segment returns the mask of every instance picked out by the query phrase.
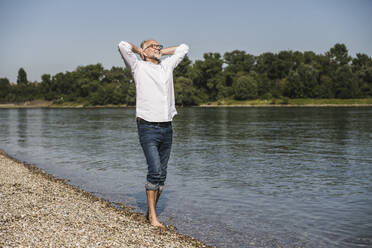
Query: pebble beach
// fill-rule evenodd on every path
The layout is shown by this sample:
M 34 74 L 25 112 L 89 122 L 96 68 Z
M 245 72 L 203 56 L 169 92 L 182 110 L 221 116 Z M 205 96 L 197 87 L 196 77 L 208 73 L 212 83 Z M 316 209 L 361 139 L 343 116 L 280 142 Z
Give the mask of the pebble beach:
M 165 229 L 153 227 L 146 221 L 144 215 L 132 212 L 128 207 L 111 203 L 79 188 L 68 184 L 64 181 L 46 173 L 32 165 L 21 162 L 0 151 L 0 247 L 209 247 L 200 241 L 191 237 L 177 233 L 173 226 L 169 226 Z

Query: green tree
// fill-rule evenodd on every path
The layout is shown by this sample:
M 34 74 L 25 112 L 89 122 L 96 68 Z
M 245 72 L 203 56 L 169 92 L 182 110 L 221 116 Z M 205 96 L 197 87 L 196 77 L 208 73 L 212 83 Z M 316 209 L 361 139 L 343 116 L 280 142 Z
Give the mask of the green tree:
M 314 52 L 310 51 L 305 51 L 303 54 L 303 63 L 309 65 L 313 65 L 317 63 L 317 56 Z
M 214 80 L 215 80 L 216 87 L 217 91 L 217 97 L 216 95 L 217 100 L 221 100 L 233 97 L 234 93 L 232 86 L 236 74 L 231 72 L 225 71 L 222 73 L 217 74 Z
M 338 67 L 338 68 L 335 74 L 334 81 L 334 89 L 336 98 L 353 98 L 358 96 L 359 94 L 359 86 L 352 73 L 350 66 L 346 64 L 343 65 Z
M 356 79 L 354 79 L 358 82 L 359 86 L 359 96 L 361 97 L 365 97 L 372 96 L 372 58 L 365 54 L 357 53 L 356 58 L 352 59 L 352 72 Z
M 362 96 L 365 97 L 372 97 L 372 66 L 370 66 L 363 71 L 361 76 L 363 79 L 360 86 L 360 91 Z
M 335 94 L 334 92 L 332 79 L 327 75 L 321 75 L 319 79 L 319 84 L 315 90 L 320 98 L 335 98 Z
M 234 97 L 235 99 L 240 100 L 253 99 L 257 98 L 258 94 L 257 83 L 253 77 L 249 75 L 244 75 L 237 78 L 237 80 L 233 83 Z
M 275 54 L 268 52 L 269 53 L 264 53 L 258 56 L 257 59 L 254 70 L 258 73 L 261 74 L 266 74 L 269 80 L 272 80 L 280 78 L 280 72 L 276 65 L 278 64 L 277 61 L 277 56 L 275 56 Z
M 301 78 L 301 76 L 297 70 L 292 70 L 289 75 L 288 78 L 288 96 L 291 98 L 304 98 L 305 96 L 305 88 L 304 83 Z
M 17 84 L 22 85 L 26 85 L 28 82 L 27 78 L 27 74 L 25 70 L 22 68 L 20 68 L 18 72 L 17 80 Z
M 42 94 L 44 99 L 47 100 L 54 100 L 56 97 L 53 91 L 52 90 L 52 84 L 51 75 L 49 74 L 43 74 L 41 77 L 40 90 L 41 94 Z
M 0 78 L 0 102 L 3 103 L 7 101 L 7 97 L 10 93 L 10 90 L 11 86 L 9 80 L 6 78 Z
M 274 68 L 277 72 L 276 73 L 276 79 L 278 79 L 280 80 L 284 78 L 288 77 L 290 70 L 297 66 L 296 65 L 295 57 L 292 51 L 280 51 L 277 56 L 278 59 L 277 59 L 275 64 L 273 64 Z
M 136 103 L 136 90 L 135 85 L 134 83 L 130 83 L 128 86 L 126 95 L 125 96 L 125 102 L 129 105 L 134 106 Z
M 192 68 L 191 64 L 192 64 L 191 60 L 189 59 L 187 55 L 185 57 L 179 64 L 175 69 L 173 73 L 174 78 L 183 77 L 191 77 L 190 73 L 191 73 Z
M 246 72 L 250 72 L 255 62 L 255 57 L 252 55 L 248 54 L 244 51 L 235 50 L 231 52 L 226 52 L 223 57 L 224 57 L 224 63 L 226 64 L 225 71 L 228 72 L 236 73 L 242 71 Z
M 219 82 L 215 77 L 222 72 L 222 66 L 223 62 L 219 53 L 205 53 L 203 61 L 199 60 L 196 61 L 193 67 L 192 74 L 193 83 L 198 90 L 199 96 L 202 100 L 212 100 L 210 101 L 216 100 L 217 94 L 218 93 L 217 86 Z
M 356 58 L 352 59 L 352 66 L 353 72 L 359 71 L 372 66 L 372 58 L 365 54 L 357 53 L 356 56 Z
M 304 85 L 304 91 L 305 97 L 313 98 L 318 97 L 316 92 L 314 90 L 317 85 L 318 85 L 318 72 L 314 66 L 306 64 L 304 64 L 299 66 L 297 70 Z
M 348 50 L 344 44 L 340 44 L 338 43 L 333 46 L 326 54 L 331 60 L 333 62 L 339 65 L 343 65 L 347 64 L 351 61 L 351 57 L 348 54 Z
M 195 88 L 193 87 L 193 83 L 191 79 L 182 76 L 175 79 L 175 100 L 177 105 L 187 106 L 199 104 L 199 101 L 197 97 Z

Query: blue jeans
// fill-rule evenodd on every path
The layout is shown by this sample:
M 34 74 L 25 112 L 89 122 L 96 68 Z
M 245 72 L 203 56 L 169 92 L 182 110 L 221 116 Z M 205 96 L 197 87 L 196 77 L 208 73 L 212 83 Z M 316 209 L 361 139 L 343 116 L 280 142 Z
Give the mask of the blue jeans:
M 173 132 L 171 122 L 167 123 L 154 124 L 145 122 L 141 120 L 137 120 L 137 124 L 138 130 L 139 140 L 145 155 L 148 167 L 147 180 L 145 187 L 148 190 L 162 190 L 166 179 L 167 171 L 167 166 L 170 155 L 172 142 L 172 136 Z

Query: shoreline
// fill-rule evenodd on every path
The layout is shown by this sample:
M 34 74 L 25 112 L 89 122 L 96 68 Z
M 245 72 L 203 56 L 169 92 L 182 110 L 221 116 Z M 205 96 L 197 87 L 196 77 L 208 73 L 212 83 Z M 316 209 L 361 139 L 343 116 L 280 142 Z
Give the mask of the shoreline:
M 283 103 L 283 100 L 278 99 L 266 100 L 231 101 L 214 102 L 204 103 L 191 107 L 198 107 L 202 108 L 207 107 L 372 107 L 372 99 L 367 98 L 365 99 L 291 99 L 287 102 Z M 69 109 L 74 108 L 85 108 L 89 109 L 100 108 L 135 108 L 135 106 L 129 106 L 125 104 L 117 105 L 98 105 L 94 106 L 86 105 L 79 103 L 73 103 L 73 102 L 61 104 L 53 104 L 52 101 L 35 100 L 35 101 L 20 103 L 12 103 L 0 104 L 0 109 L 32 108 L 63 108 Z M 179 107 L 184 107 L 182 106 L 176 106 Z
M 115 203 L 96 196 L 76 186 L 68 184 L 67 180 L 59 179 L 52 175 L 47 173 L 33 165 L 17 160 L 0 150 L 0 230 L 0 247 L 27 246 L 38 247 L 55 246 L 114 247 L 211 247 L 192 237 L 177 232 L 175 227 L 169 226 L 165 229 L 156 228 L 150 225 L 143 214 L 131 212 L 131 208 L 121 203 Z
M 203 104 L 195 107 L 199 107 L 247 107 L 295 107 L 372 107 L 372 104 L 259 104 L 241 105 L 237 104 L 235 105 L 233 104 L 229 105 L 209 104 Z

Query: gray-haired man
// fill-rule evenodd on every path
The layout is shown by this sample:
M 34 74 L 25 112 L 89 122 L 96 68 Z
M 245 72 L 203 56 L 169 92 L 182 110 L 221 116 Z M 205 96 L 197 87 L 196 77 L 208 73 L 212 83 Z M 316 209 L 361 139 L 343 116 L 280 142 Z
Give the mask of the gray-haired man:
M 145 155 L 148 167 L 147 180 L 145 185 L 148 205 L 148 215 L 150 223 L 154 226 L 165 227 L 158 219 L 156 212 L 156 205 L 163 189 L 167 173 L 167 165 L 170 154 L 172 142 L 172 119 L 177 113 L 175 107 L 173 77 L 173 71 L 178 64 L 183 60 L 189 49 L 187 45 L 183 44 L 176 46 L 162 49 L 162 46 L 155 40 L 150 39 L 142 42 L 140 48 L 128 42 L 123 41 L 119 43 L 119 51 L 127 67 L 131 70 L 136 86 L 136 115 L 139 139 Z M 163 55 L 172 55 L 162 60 L 160 60 Z M 142 60 L 138 59 L 136 54 L 139 54 Z

